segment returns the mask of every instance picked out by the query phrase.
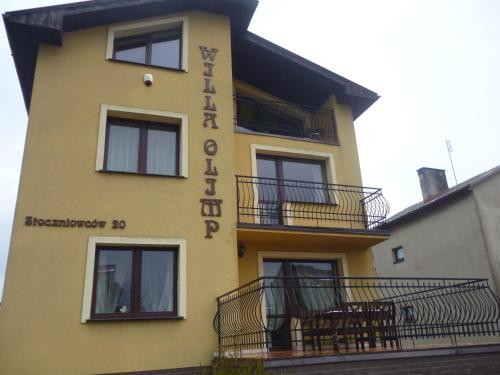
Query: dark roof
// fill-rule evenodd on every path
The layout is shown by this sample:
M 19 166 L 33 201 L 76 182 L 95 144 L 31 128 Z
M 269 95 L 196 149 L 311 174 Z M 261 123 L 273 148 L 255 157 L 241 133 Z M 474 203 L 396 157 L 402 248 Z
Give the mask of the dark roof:
M 233 74 L 237 78 L 291 103 L 298 103 L 313 106 L 321 106 L 330 95 L 335 94 L 340 103 L 351 105 L 354 119 L 358 117 L 379 98 L 377 94 L 349 80 L 250 32 L 246 32 L 239 37 L 233 39 Z
M 39 43 L 63 45 L 63 32 L 72 31 L 114 23 L 156 16 L 188 10 L 197 10 L 226 15 L 231 18 L 233 68 L 234 76 L 287 101 L 320 107 L 330 95 L 335 94 L 339 103 L 351 105 L 354 119 L 360 115 L 379 98 L 377 94 L 324 68 L 247 31 L 248 27 L 258 3 L 258 0 L 94 0 L 4 13 L 3 18 L 27 109 L 29 109 Z
M 500 165 L 499 165 L 487 171 L 473 177 L 451 188 L 443 194 L 438 196 L 432 200 L 427 202 L 420 202 L 408 207 L 387 219 L 387 221 L 380 227 L 383 228 L 391 227 L 407 219 L 411 218 L 414 215 L 426 212 L 453 198 L 457 197 L 463 194 L 468 194 L 474 186 L 475 186 L 486 180 L 500 172 Z

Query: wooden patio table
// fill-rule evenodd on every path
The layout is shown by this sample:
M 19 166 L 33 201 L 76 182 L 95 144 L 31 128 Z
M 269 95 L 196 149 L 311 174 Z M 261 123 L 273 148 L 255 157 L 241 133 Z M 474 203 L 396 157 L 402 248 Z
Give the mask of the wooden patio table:
M 380 323 L 391 321 L 395 318 L 389 309 L 383 308 L 391 303 L 385 302 L 348 302 L 342 304 L 339 309 L 333 309 L 320 312 L 314 314 L 314 323 L 313 334 L 315 334 L 318 347 L 321 351 L 321 337 L 326 335 L 333 336 L 342 335 L 346 341 L 349 335 L 355 335 L 356 348 L 360 342 L 363 349 L 364 347 L 364 340 L 368 342 L 370 348 L 376 348 L 376 334 L 377 328 L 384 329 L 387 327 Z M 322 322 L 330 322 L 330 327 L 326 328 L 321 328 Z

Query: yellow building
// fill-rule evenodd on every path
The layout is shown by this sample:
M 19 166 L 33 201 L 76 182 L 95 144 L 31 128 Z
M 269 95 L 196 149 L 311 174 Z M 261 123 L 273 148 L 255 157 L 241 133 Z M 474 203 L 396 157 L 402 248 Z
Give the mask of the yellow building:
M 317 285 L 331 282 L 324 298 L 354 299 L 355 292 L 343 293 L 348 277 L 375 276 L 369 247 L 388 238 L 388 233 L 375 228 L 384 220 L 389 208 L 379 189 L 362 187 L 353 121 L 379 98 L 375 93 L 246 31 L 258 1 L 109 0 L 84 2 L 5 13 L 4 20 L 29 117 L 27 136 L 0 317 L 0 374 L 95 374 L 190 368 L 208 364 L 218 349 L 244 353 L 308 349 L 307 320 L 282 314 L 291 279 L 302 279 L 300 287 L 309 293 L 308 279 Z M 267 297 L 266 307 L 258 301 L 245 311 L 244 300 L 230 306 L 218 296 L 248 283 L 257 298 Z M 235 318 L 249 313 L 268 326 L 244 336 L 244 320 L 229 324 L 227 308 Z M 346 349 L 360 341 L 343 332 Z M 270 298 L 262 286 L 282 288 Z M 366 300 L 375 300 L 377 292 Z

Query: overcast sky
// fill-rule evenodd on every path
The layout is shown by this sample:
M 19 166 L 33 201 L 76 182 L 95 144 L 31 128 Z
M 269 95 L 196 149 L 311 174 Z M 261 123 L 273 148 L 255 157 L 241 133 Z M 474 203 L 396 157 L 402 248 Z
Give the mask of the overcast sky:
M 450 186 L 455 184 L 445 143 L 449 138 L 453 147 L 452 155 L 459 182 L 498 165 L 500 161 L 500 0 L 311 0 L 262 0 L 250 27 L 251 31 L 378 93 L 382 97 L 355 122 L 364 185 L 382 188 L 391 205 L 393 214 L 422 199 L 415 170 L 423 166 L 446 169 Z M 0 296 L 2 289 L 26 130 L 27 116 L 3 26 L 0 35 L 0 70 L 3 74 L 0 93 L 0 260 Z M 0 12 L 64 3 L 69 1 L 25 0 L 1 0 Z

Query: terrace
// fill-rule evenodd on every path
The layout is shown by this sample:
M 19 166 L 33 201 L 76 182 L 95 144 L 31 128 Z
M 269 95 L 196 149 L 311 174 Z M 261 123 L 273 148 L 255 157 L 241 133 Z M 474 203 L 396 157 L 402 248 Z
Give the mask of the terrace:
M 219 354 L 236 353 L 244 357 L 262 357 L 266 358 L 329 355 L 369 351 L 401 351 L 406 349 L 458 346 L 473 343 L 499 343 L 500 328 L 499 324 L 500 310 L 499 299 L 491 290 L 486 279 L 414 278 L 308 277 L 262 277 L 225 294 L 217 298 L 217 312 L 214 319 L 214 328 L 218 336 Z

